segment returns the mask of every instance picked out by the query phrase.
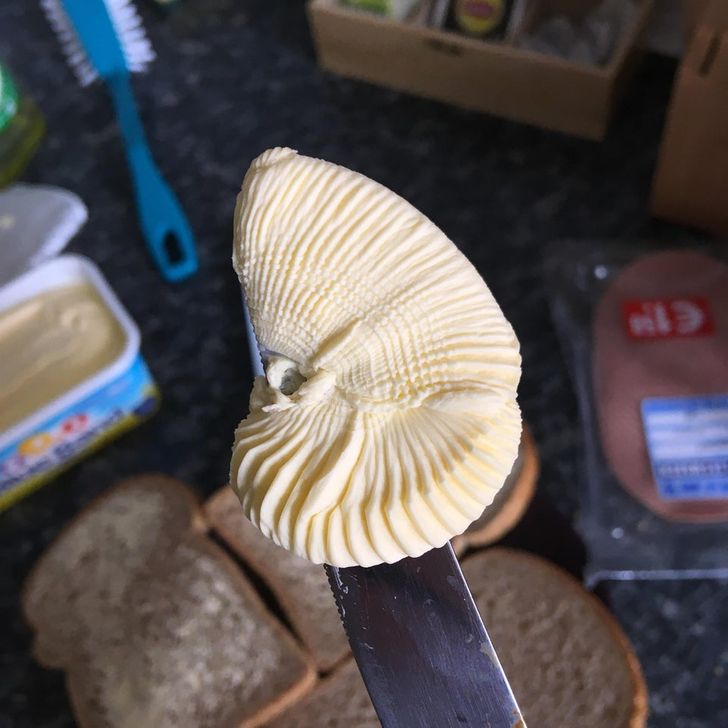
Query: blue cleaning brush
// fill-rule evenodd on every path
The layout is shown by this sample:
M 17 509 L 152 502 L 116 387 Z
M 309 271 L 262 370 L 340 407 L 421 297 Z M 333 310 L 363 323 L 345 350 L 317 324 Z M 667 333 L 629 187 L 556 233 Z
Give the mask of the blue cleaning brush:
M 197 271 L 197 260 L 193 236 L 180 204 L 162 177 L 151 156 L 137 111 L 129 79 L 129 71 L 143 71 L 155 55 L 142 27 L 140 18 L 130 0 L 41 0 L 42 6 L 52 26 L 58 35 L 68 59 L 83 87 L 101 76 L 110 91 L 125 145 L 126 154 L 133 181 L 140 224 L 153 258 L 167 280 L 180 281 Z

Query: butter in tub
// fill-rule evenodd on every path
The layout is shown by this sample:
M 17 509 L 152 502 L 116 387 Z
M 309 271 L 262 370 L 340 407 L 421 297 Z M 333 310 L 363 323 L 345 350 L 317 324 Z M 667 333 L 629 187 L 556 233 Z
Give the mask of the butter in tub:
M 93 262 L 78 255 L 64 255 L 37 266 L 0 288 L 0 511 L 5 508 L 111 438 L 151 415 L 158 406 L 158 392 L 140 352 L 140 333 Z

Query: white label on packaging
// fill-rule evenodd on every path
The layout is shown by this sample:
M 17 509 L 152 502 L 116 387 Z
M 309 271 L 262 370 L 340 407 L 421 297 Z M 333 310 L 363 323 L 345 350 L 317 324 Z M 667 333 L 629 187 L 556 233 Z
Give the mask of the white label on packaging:
M 658 491 L 664 500 L 728 499 L 728 394 L 685 397 L 655 398 L 644 399 L 641 404 L 642 417 L 648 451 Z

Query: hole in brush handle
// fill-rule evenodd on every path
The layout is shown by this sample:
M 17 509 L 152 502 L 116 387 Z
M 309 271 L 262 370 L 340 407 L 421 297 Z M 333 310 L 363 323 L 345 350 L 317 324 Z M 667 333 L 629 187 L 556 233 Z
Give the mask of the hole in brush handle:
M 178 237 L 176 233 L 171 231 L 166 233 L 162 241 L 162 249 L 167 261 L 169 265 L 175 266 L 181 263 L 185 260 L 185 253 Z
M 198 268 L 197 258 L 193 242 L 189 231 L 185 229 L 180 230 L 172 228 L 157 237 L 151 248 L 153 256 L 165 279 L 171 282 L 181 281 L 194 274 Z

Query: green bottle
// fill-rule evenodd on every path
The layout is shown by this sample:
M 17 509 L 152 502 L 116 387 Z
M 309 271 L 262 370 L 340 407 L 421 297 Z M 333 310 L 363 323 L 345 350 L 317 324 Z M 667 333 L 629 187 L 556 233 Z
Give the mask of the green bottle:
M 0 63 L 0 187 L 9 183 L 19 176 L 37 148 L 43 136 L 45 129 L 43 118 L 35 105 L 27 96 L 19 91 L 5 66 Z

